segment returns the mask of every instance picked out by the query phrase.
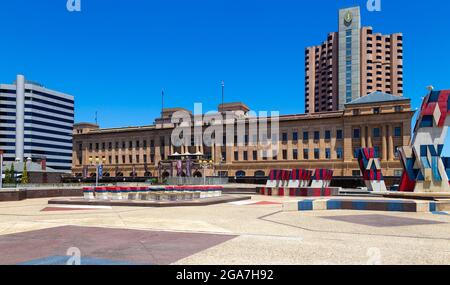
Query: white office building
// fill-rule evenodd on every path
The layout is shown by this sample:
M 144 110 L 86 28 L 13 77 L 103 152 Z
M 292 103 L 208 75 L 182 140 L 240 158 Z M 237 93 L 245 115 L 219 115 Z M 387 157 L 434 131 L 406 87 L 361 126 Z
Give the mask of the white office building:
M 48 89 L 38 83 L 26 81 L 24 75 L 18 75 L 16 81 L 12 84 L 0 84 L 0 149 L 4 151 L 4 161 L 18 161 L 22 162 L 29 158 L 35 161 L 45 160 L 48 167 L 70 173 L 72 164 L 72 133 L 74 121 L 74 97 L 66 94 Z

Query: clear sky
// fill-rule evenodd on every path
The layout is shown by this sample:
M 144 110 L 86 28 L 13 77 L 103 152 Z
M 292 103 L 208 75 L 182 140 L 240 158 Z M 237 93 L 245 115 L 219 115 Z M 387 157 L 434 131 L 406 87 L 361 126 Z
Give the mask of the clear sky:
M 362 25 L 374 27 L 375 32 L 389 33 L 404 32 L 405 96 L 410 97 L 414 107 L 419 107 L 421 99 L 426 93 L 426 86 L 432 84 L 438 89 L 450 89 L 450 57 L 448 53 L 450 45 L 450 1 L 442 0 L 413 1 L 409 0 L 382 0 L 382 12 L 369 12 L 366 8 L 366 0 L 318 0 L 314 1 L 282 0 L 81 0 L 81 12 L 67 12 L 65 0 L 32 1 L 28 0 L 0 0 L 0 30 L 2 37 L 0 60 L 0 83 L 11 83 L 17 73 L 24 73 L 28 79 L 40 82 L 47 87 L 74 95 L 76 99 L 76 122 L 93 121 L 97 110 L 100 126 L 111 127 L 152 124 L 161 107 L 161 89 L 165 90 L 167 107 L 182 107 L 193 109 L 193 102 L 203 102 L 205 111 L 214 109 L 221 100 L 221 79 L 226 83 L 226 101 L 244 101 L 254 110 L 278 110 L 283 114 L 304 113 L 304 47 L 321 43 L 329 32 L 337 31 L 337 9 L 358 5 L 362 6 Z

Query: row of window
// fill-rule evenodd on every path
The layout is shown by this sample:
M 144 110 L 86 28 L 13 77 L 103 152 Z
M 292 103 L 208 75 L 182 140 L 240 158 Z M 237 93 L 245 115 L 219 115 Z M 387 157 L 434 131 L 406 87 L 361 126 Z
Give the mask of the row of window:
M 381 136 L 381 128 L 377 127 L 372 129 L 372 136 L 375 138 L 380 138 Z M 361 129 L 359 128 L 354 128 L 353 131 L 353 139 L 360 139 L 361 137 Z M 394 134 L 393 132 L 394 137 L 402 137 L 402 128 L 400 127 L 395 127 L 394 130 Z
M 343 148 L 339 146 L 336 150 L 336 159 L 343 159 Z M 316 148 L 313 150 L 313 154 L 312 158 L 316 159 L 320 159 L 320 149 Z M 332 159 L 332 152 L 330 148 L 325 148 L 325 159 Z M 306 160 L 310 159 L 310 153 L 309 149 L 303 149 L 303 159 Z M 299 153 L 297 149 L 292 150 L 292 160 L 299 160 Z M 281 150 L 281 156 L 282 160 L 288 160 L 288 150 Z M 269 156 L 267 151 L 260 151 L 260 155 L 263 160 L 268 160 Z M 252 158 L 254 161 L 258 160 L 258 151 L 252 151 Z M 248 151 L 243 151 L 243 161 L 248 161 L 249 159 L 248 155 Z M 234 160 L 239 162 L 239 152 L 235 150 L 234 155 Z M 272 154 L 273 159 L 277 160 L 278 156 L 277 152 Z M 226 157 L 226 152 L 222 153 L 222 158 Z
M 132 156 L 134 155 L 121 155 L 123 156 L 115 155 L 117 156 L 99 157 L 89 157 L 89 161 L 94 162 L 97 160 L 102 161 L 102 163 L 110 164 L 131 164 L 135 163 L 137 164 L 141 163 L 141 157 L 138 155 Z M 147 163 L 154 163 L 155 161 L 155 156 L 156 155 L 152 154 L 148 156 L 144 154 L 142 158 L 142 163 L 146 164 Z M 80 156 L 78 159 L 81 164 L 82 159 Z

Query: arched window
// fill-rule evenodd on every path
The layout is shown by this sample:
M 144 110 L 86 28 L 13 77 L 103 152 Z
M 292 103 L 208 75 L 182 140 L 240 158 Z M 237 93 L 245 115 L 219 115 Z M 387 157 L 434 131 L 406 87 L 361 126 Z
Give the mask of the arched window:
M 162 175 L 163 178 L 166 178 L 170 176 L 169 172 L 165 171 Z
M 266 176 L 264 171 L 258 170 L 260 171 L 255 171 L 255 177 L 265 177 Z
M 124 176 L 122 172 L 118 172 L 116 175 L 116 177 L 123 177 Z
M 236 172 L 236 177 L 245 177 L 246 176 L 246 172 L 241 170 Z
M 196 171 L 193 176 L 194 177 L 198 177 L 198 178 L 202 177 L 202 176 L 201 172 L 197 171 Z
M 152 173 L 150 172 L 145 172 L 144 176 L 147 177 L 152 177 Z

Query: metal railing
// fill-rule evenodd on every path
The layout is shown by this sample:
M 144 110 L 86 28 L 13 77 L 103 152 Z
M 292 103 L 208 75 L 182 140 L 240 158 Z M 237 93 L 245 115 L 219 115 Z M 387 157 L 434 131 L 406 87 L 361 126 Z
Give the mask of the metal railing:
M 167 178 L 166 179 L 166 184 L 169 185 L 221 185 L 228 184 L 228 178 L 218 177 L 208 177 L 204 178 L 192 177 L 169 177 Z

